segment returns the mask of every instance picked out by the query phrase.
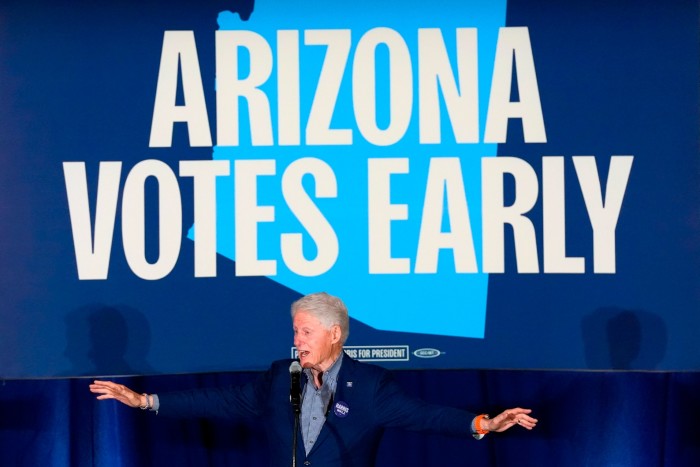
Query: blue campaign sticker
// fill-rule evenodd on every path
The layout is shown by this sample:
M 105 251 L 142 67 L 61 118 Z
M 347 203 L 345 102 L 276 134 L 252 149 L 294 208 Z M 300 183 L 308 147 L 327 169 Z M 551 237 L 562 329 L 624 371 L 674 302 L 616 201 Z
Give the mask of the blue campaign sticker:
M 349 408 L 348 404 L 343 401 L 339 401 L 335 403 L 333 410 L 335 415 L 341 418 L 343 418 L 347 416 L 349 412 Z

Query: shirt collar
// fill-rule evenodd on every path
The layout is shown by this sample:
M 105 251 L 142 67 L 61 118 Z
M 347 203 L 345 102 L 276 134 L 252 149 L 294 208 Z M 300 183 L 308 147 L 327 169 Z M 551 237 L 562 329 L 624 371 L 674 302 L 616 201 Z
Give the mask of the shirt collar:
M 322 384 L 325 385 L 328 383 L 334 386 L 343 360 L 344 350 L 341 350 L 339 355 L 329 368 L 329 369 L 323 372 L 322 380 Z M 308 381 L 313 382 L 313 375 L 311 369 L 307 368 L 304 371 L 307 377 Z

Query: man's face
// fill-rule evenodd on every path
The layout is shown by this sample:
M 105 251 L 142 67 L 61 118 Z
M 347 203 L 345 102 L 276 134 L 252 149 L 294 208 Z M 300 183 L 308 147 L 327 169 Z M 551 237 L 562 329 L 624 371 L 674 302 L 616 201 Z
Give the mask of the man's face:
M 339 326 L 332 326 L 330 330 L 325 328 L 321 322 L 314 316 L 303 310 L 299 310 L 296 314 L 293 320 L 294 340 L 294 344 L 299 354 L 300 365 L 305 368 L 311 368 L 321 371 L 326 371 L 336 358 L 340 340 L 340 330 Z

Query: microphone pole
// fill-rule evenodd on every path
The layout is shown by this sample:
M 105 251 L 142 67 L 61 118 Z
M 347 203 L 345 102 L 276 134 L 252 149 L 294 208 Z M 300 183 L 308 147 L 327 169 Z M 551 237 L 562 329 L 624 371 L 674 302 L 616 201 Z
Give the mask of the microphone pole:
M 301 393 L 300 388 L 301 366 L 298 361 L 293 361 L 289 367 L 290 377 L 290 402 L 291 402 L 294 414 L 294 426 L 292 444 L 292 467 L 296 467 L 296 455 L 297 439 L 299 428 L 299 424 L 301 408 Z

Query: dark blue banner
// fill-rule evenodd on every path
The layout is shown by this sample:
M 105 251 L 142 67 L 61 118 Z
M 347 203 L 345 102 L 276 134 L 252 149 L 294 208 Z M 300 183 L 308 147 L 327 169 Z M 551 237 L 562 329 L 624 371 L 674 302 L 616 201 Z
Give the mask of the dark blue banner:
M 534 8 L 522 0 L 379 3 L 250 1 L 189 2 L 5 2 L 0 9 L 0 86 L 2 166 L 0 172 L 0 343 L 0 378 L 147 374 L 262 369 L 275 359 L 294 355 L 288 306 L 301 295 L 323 290 L 343 298 L 352 318 L 348 354 L 393 368 L 508 368 L 700 370 L 700 349 L 691 344 L 700 329 L 700 136 L 697 2 L 545 2 Z

